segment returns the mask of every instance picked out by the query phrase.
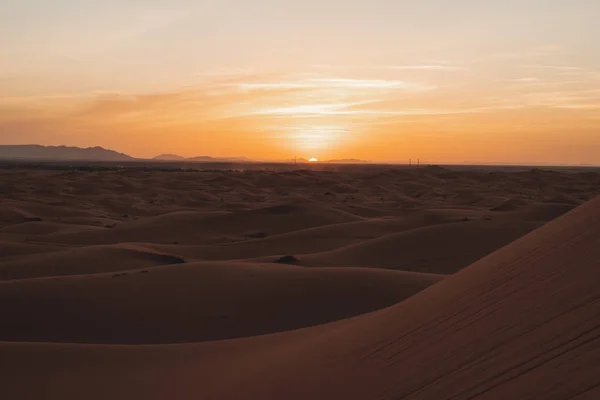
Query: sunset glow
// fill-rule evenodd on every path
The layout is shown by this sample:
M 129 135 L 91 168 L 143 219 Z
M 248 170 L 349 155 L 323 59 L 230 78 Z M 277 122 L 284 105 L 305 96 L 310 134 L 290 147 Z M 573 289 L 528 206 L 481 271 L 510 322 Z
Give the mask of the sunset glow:
M 435 162 L 600 163 L 600 52 L 592 39 L 600 35 L 596 22 L 600 12 L 600 4 L 581 0 L 566 2 L 518 2 L 442 1 L 404 2 L 379 1 L 345 3 L 341 14 L 338 1 L 277 2 L 273 0 L 191 2 L 187 1 L 115 2 L 61 0 L 54 2 L 9 0 L 0 6 L 0 141 L 4 144 L 30 143 L 109 147 L 141 158 L 166 153 L 194 156 L 240 155 L 263 160 L 290 159 L 299 154 L 313 154 L 321 160 L 350 158 L 405 162 L 409 157 Z

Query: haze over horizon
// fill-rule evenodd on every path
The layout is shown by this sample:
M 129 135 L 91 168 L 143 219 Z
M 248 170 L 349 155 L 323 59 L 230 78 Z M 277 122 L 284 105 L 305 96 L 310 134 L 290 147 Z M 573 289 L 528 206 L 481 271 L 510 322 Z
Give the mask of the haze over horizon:
M 185 156 L 245 156 L 256 159 L 316 158 L 320 160 L 353 158 L 387 162 L 419 157 L 432 162 L 494 162 L 541 164 L 600 164 L 600 52 L 594 42 L 599 35 L 600 2 L 587 0 L 559 1 L 499 2 L 430 0 L 419 2 L 377 0 L 347 3 L 339 1 L 205 1 L 165 0 L 143 1 L 55 0 L 52 4 L 39 0 L 9 0 L 0 4 L 0 144 L 40 143 L 44 145 L 101 146 L 146 159 L 165 152 Z

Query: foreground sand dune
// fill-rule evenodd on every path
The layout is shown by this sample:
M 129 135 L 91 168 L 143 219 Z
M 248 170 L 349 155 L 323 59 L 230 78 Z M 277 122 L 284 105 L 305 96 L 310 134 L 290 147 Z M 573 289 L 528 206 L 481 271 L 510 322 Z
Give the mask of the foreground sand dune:
M 600 395 L 600 334 L 597 317 L 600 313 L 598 281 L 600 273 L 600 199 L 596 199 L 486 257 L 451 277 L 394 306 L 366 315 L 301 330 L 243 339 L 171 346 L 119 346 L 1 343 L 0 371 L 4 377 L 4 393 L 13 398 L 43 398 L 51 393 L 53 398 L 128 399 L 132 398 L 275 399 L 326 399 L 335 398 L 358 399 L 447 399 L 498 398 L 591 399 Z
M 0 283 L 0 319 L 4 328 L 0 331 L 0 340 L 48 341 L 92 343 L 127 343 L 131 344 L 193 342 L 249 336 L 284 331 L 338 320 L 383 308 L 403 300 L 441 280 L 444 276 L 371 269 L 335 268 L 306 269 L 302 267 L 225 262 L 184 264 L 133 271 L 117 275 L 111 274 L 25 280 Z
M 600 396 L 599 344 L 600 198 L 545 224 L 600 192 L 600 173 L 590 172 L 454 170 L 430 167 L 410 170 L 192 172 L 0 170 L 0 316 L 0 394 L 7 399 L 403 399 L 594 399 Z M 446 273 L 433 275 L 391 269 Z

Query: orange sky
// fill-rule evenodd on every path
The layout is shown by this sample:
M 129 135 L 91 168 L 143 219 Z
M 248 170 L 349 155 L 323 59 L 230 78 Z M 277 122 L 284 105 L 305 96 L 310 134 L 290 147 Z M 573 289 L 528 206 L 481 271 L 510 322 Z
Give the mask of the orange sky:
M 396 2 L 378 0 L 353 4 L 331 0 L 281 3 L 269 0 L 254 2 L 198 2 L 180 1 L 114 2 L 59 0 L 49 8 L 41 0 L 10 1 L 0 9 L 0 144 L 34 143 L 108 147 L 139 157 L 151 157 L 162 152 L 188 156 L 246 156 L 258 159 L 320 158 L 358 158 L 376 161 L 405 161 L 410 157 L 430 162 L 498 162 L 568 164 L 600 164 L 600 49 L 592 44 L 600 34 L 596 21 L 600 14 L 599 3 L 582 0 L 548 2 L 533 0 L 526 5 L 512 0 L 493 5 L 488 2 L 458 1 L 451 7 L 442 1 Z

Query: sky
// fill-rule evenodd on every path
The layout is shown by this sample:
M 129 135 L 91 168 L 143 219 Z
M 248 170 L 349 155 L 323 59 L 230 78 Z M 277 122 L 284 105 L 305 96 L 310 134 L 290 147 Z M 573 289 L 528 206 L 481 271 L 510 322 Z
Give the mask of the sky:
M 325 159 L 357 158 L 370 161 L 399 162 L 419 158 L 425 162 L 497 162 L 539 164 L 600 164 L 600 1 L 596 0 L 419 0 L 195 0 L 0 0 L 0 144 L 25 144 L 101 146 L 142 158 L 168 152 L 185 156 L 243 156 L 265 160 L 282 160 L 297 157 Z

